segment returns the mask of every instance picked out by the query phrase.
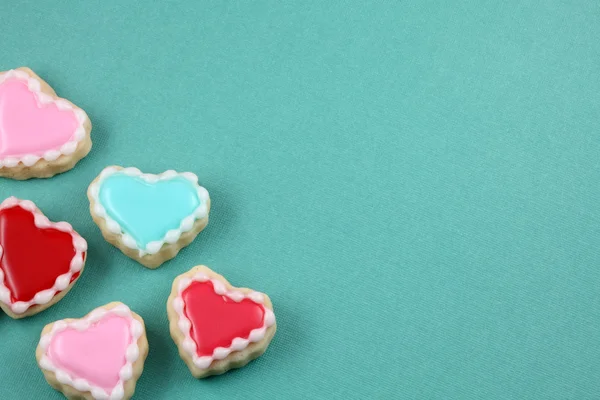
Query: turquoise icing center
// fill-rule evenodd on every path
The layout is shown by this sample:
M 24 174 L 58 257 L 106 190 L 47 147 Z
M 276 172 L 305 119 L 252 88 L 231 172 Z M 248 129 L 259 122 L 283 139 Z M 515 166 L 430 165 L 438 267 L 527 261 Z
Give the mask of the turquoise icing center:
M 114 220 L 119 223 L 123 231 L 133 237 L 139 247 L 144 250 L 149 242 L 163 240 L 166 234 L 170 230 L 179 228 L 182 220 L 193 213 L 196 208 L 201 204 L 195 185 L 183 177 L 178 177 L 153 183 L 149 183 L 141 178 L 118 173 L 108 177 L 102 182 L 99 192 L 99 200 L 109 216 Z

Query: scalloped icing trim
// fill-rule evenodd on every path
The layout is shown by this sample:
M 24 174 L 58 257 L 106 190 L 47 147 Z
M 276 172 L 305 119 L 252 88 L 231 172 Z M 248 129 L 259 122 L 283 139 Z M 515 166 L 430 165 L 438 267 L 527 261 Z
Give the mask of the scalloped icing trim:
M 139 256 L 141 257 L 147 254 L 155 254 L 159 252 L 164 244 L 173 244 L 177 242 L 183 233 L 192 230 L 195 222 L 208 216 L 208 212 L 207 203 L 209 199 L 208 191 L 203 187 L 198 185 L 198 177 L 194 174 L 189 172 L 179 173 L 173 170 L 169 170 L 157 175 L 143 173 L 137 168 L 127 168 L 119 169 L 115 167 L 107 167 L 100 173 L 99 178 L 90 188 L 90 193 L 95 202 L 93 210 L 95 215 L 105 220 L 107 228 L 113 234 L 121 235 L 121 241 L 128 247 L 139 251 Z M 149 183 L 155 183 L 159 181 L 172 179 L 176 177 L 183 177 L 195 186 L 201 204 L 189 215 L 182 220 L 178 229 L 169 230 L 161 240 L 148 243 L 144 249 L 138 247 L 136 240 L 123 229 L 120 224 L 109 216 L 99 199 L 100 188 L 103 182 L 106 178 L 116 174 L 122 174 L 134 177 L 138 177 Z
M 267 329 L 275 323 L 275 316 L 272 310 L 264 305 L 264 295 L 259 292 L 253 291 L 247 294 L 237 290 L 227 290 L 226 285 L 221 281 L 210 277 L 202 272 L 198 272 L 191 278 L 185 278 L 181 279 L 178 285 L 178 295 L 172 300 L 172 305 L 178 316 L 178 326 L 185 337 L 182 343 L 182 347 L 192 358 L 194 365 L 200 369 L 208 369 L 214 360 L 224 360 L 228 355 L 235 351 L 241 351 L 248 347 L 250 343 L 258 342 L 264 339 L 266 334 Z M 230 347 L 218 347 L 213 350 L 212 356 L 197 356 L 197 346 L 190 334 L 191 327 L 191 323 L 184 313 L 184 302 L 182 298 L 182 293 L 192 282 L 205 282 L 212 281 L 214 292 L 219 295 L 226 295 L 237 303 L 247 298 L 263 306 L 265 313 L 262 327 L 252 330 L 247 338 L 237 337 L 233 339 Z
M 59 157 L 73 154 L 76 150 L 80 142 L 84 140 L 86 136 L 86 131 L 83 125 L 88 119 L 87 114 L 81 109 L 73 105 L 65 99 L 60 98 L 56 98 L 41 91 L 41 84 L 39 80 L 20 70 L 10 70 L 0 74 L 0 85 L 7 79 L 15 78 L 27 82 L 28 89 L 35 94 L 41 104 L 47 104 L 54 103 L 59 110 L 70 110 L 74 112 L 78 122 L 78 126 L 73 134 L 72 139 L 58 148 L 49 149 L 41 156 L 33 154 L 28 154 L 17 157 L 0 157 L 0 168 L 12 168 L 21 163 L 28 167 L 32 166 L 40 160 L 43 159 L 49 162 L 56 161 Z
M 68 322 L 61 320 L 54 323 L 51 331 L 43 335 L 40 340 L 39 345 L 43 351 L 39 364 L 42 369 L 53 372 L 60 383 L 71 386 L 80 392 L 90 392 L 95 400 L 122 400 L 125 394 L 124 386 L 127 381 L 133 378 L 133 365 L 139 357 L 139 347 L 137 343 L 144 332 L 144 328 L 138 320 L 134 318 L 129 307 L 122 303 L 117 306 L 109 310 L 102 307 L 96 308 L 85 317 L 74 321 Z M 119 380 L 117 384 L 110 393 L 82 378 L 75 378 L 66 371 L 58 367 L 56 367 L 47 355 L 47 351 L 55 334 L 68 328 L 72 328 L 80 331 L 84 331 L 90 327 L 93 323 L 97 322 L 111 314 L 131 319 L 130 332 L 132 339 L 126 351 L 126 362 L 119 372 Z
M 87 243 L 72 227 L 69 223 L 65 222 L 54 223 L 39 211 L 34 203 L 28 200 L 20 200 L 14 197 L 9 197 L 0 204 L 0 210 L 6 209 L 18 206 L 34 215 L 34 222 L 36 227 L 42 229 L 54 229 L 71 234 L 76 252 L 71 262 L 69 272 L 59 276 L 56 280 L 52 288 L 37 292 L 33 299 L 27 302 L 19 301 L 12 303 L 10 290 L 4 283 L 4 272 L 0 267 L 0 301 L 9 306 L 12 312 L 16 314 L 21 314 L 27 311 L 31 306 L 47 304 L 58 293 L 64 290 L 70 285 L 72 276 L 76 273 L 80 272 L 84 264 L 84 260 L 83 253 L 87 251 Z M 2 246 L 0 244 L 0 260 L 4 252 Z

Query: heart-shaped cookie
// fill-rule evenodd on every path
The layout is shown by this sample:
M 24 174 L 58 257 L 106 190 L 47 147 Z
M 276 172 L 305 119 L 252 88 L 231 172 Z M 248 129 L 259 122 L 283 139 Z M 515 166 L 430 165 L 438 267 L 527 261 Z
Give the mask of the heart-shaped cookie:
M 72 168 L 78 161 L 89 153 L 91 146 L 90 132 L 91 124 L 85 112 L 65 99 L 58 98 L 50 86 L 27 67 L 0 73 L 0 176 L 16 179 L 28 179 L 34 177 L 49 177 Z
M 135 168 L 108 167 L 93 181 L 88 190 L 92 217 L 101 230 L 106 240 L 120 249 L 127 255 L 149 268 L 156 268 L 165 261 L 175 257 L 180 249 L 188 245 L 207 224 L 210 205 L 210 200 L 207 190 L 198 185 L 198 177 L 191 173 L 178 173 L 174 171 L 167 171 L 159 175 L 145 174 Z
M 35 314 L 49 307 L 63 297 L 75 283 L 83 271 L 87 248 L 86 242 L 67 222 L 51 223 L 32 202 L 11 197 L 0 204 L 0 307 L 13 318 L 20 318 Z
M 105 399 L 117 400 L 128 399 L 133 395 L 136 383 L 142 373 L 144 364 L 148 351 L 148 346 L 143 319 L 134 313 L 124 304 L 116 302 L 95 309 L 82 319 L 71 319 L 61 320 L 48 325 L 44 328 L 36 353 L 38 363 L 50 385 L 65 394 L 68 398 Z
M 231 369 L 241 367 L 264 353 L 276 331 L 276 324 L 271 301 L 267 295 L 245 288 L 233 288 L 224 277 L 203 266 L 198 266 L 175 279 L 167 305 L 171 335 L 178 347 L 181 356 L 195 377 L 200 378 L 225 372 Z

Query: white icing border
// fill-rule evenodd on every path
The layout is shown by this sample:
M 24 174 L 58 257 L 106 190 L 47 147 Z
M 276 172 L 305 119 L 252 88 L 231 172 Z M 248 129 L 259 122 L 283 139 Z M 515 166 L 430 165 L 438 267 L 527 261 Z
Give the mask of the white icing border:
M 95 204 L 93 210 L 95 215 L 105 220 L 107 228 L 111 233 L 121 235 L 121 240 L 127 247 L 138 250 L 140 257 L 149 254 L 157 254 L 165 243 L 172 244 L 176 243 L 184 232 L 190 231 L 193 227 L 195 222 L 208 216 L 208 207 L 209 195 L 207 190 L 198 184 L 198 177 L 194 174 L 189 172 L 179 173 L 173 170 L 169 170 L 157 175 L 142 173 L 139 169 L 130 167 L 121 169 L 114 167 L 107 167 L 99 174 L 99 179 L 92 184 L 90 188 L 90 194 L 93 199 Z M 134 177 L 138 177 L 149 183 L 172 179 L 176 177 L 182 177 L 192 183 L 196 188 L 200 204 L 194 211 L 182 220 L 178 229 L 169 230 L 160 241 L 149 242 L 144 249 L 138 247 L 136 240 L 122 229 L 121 225 L 109 216 L 99 199 L 100 188 L 103 182 L 106 178 L 116 174 L 122 174 Z
M 200 369 L 208 369 L 213 361 L 225 359 L 229 354 L 235 351 L 243 351 L 251 342 L 258 342 L 264 338 L 266 334 L 266 330 L 275 323 L 275 316 L 272 310 L 264 305 L 264 295 L 259 292 L 253 291 L 247 294 L 241 291 L 232 290 L 228 291 L 225 284 L 221 281 L 210 277 L 202 272 L 198 272 L 192 278 L 186 277 L 180 280 L 178 286 L 178 295 L 172 300 L 172 305 L 178 316 L 178 326 L 185 337 L 181 344 L 184 350 L 191 356 L 196 367 Z M 205 282 L 211 280 L 215 294 L 227 296 L 236 302 L 239 302 L 245 299 L 249 299 L 258 304 L 263 305 L 265 313 L 262 327 L 252 330 L 247 338 L 237 337 L 233 339 L 230 347 L 218 347 L 214 349 L 212 356 L 198 356 L 196 352 L 197 346 L 190 334 L 191 327 L 191 323 L 184 313 L 184 302 L 182 298 L 182 292 L 194 282 Z
M 80 142 L 84 140 L 86 136 L 86 131 L 83 125 L 88 119 L 87 114 L 81 109 L 73 105 L 65 99 L 60 98 L 56 98 L 41 91 L 41 84 L 39 80 L 20 70 L 10 70 L 0 74 L 0 85 L 6 80 L 13 78 L 27 82 L 27 85 L 30 92 L 34 93 L 41 104 L 55 104 L 59 110 L 64 111 L 68 110 L 73 111 L 78 121 L 78 125 L 70 140 L 58 148 L 48 150 L 41 156 L 33 154 L 27 154 L 20 156 L 16 156 L 0 157 L 0 169 L 4 167 L 9 168 L 16 167 L 20 162 L 28 167 L 32 166 L 40 160 L 43 159 L 49 162 L 57 160 L 60 156 L 73 154 L 76 150 Z
M 138 341 L 144 332 L 144 328 L 140 322 L 134 317 L 131 311 L 126 305 L 122 303 L 111 309 L 107 310 L 103 306 L 95 309 L 86 317 L 69 322 L 62 320 L 55 322 L 51 331 L 43 335 L 40 340 L 39 345 L 44 352 L 38 364 L 42 369 L 53 372 L 60 383 L 71 386 L 80 392 L 90 392 L 95 400 L 122 400 L 125 394 L 124 390 L 124 386 L 127 381 L 133 378 L 133 365 L 139 357 L 139 351 Z M 47 351 L 55 334 L 68 328 L 72 328 L 80 331 L 84 331 L 90 327 L 90 325 L 99 321 L 105 317 L 112 314 L 123 317 L 131 318 L 130 331 L 132 341 L 128 346 L 126 350 L 126 363 L 120 370 L 118 383 L 112 390 L 110 394 L 103 389 L 90 383 L 86 379 L 80 378 L 74 378 L 66 371 L 54 365 L 47 355 Z
M 63 291 L 70 285 L 72 276 L 76 273 L 81 271 L 84 265 L 84 258 L 83 253 L 87 251 L 87 243 L 72 227 L 69 223 L 65 222 L 54 223 L 39 211 L 34 203 L 28 200 L 21 200 L 14 197 L 9 197 L 0 204 L 0 210 L 16 207 L 17 206 L 33 214 L 35 226 L 42 229 L 49 228 L 54 229 L 71 234 L 76 252 L 71 262 L 69 271 L 62 275 L 58 276 L 52 288 L 37 292 L 33 299 L 27 302 L 19 301 L 12 303 L 10 289 L 4 284 L 4 272 L 0 267 L 0 301 L 9 306 L 12 312 L 16 314 L 21 314 L 25 312 L 33 305 L 42 305 L 50 302 L 57 293 Z M 4 252 L 2 246 L 0 244 L 0 260 Z

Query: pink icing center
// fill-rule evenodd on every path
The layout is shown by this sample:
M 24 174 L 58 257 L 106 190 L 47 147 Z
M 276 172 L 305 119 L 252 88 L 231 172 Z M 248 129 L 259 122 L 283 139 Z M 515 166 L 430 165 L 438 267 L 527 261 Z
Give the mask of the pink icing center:
M 91 325 L 87 330 L 79 331 L 73 328 L 68 328 L 55 334 L 50 343 L 47 354 L 56 367 L 66 371 L 74 379 L 84 378 L 92 385 L 100 387 L 110 394 L 115 386 L 120 382 L 119 372 L 126 363 L 126 350 L 133 340 L 130 331 L 131 319 L 109 314 L 104 318 Z
M 4 81 L 0 86 L 0 157 L 21 157 L 27 155 L 43 156 L 48 150 L 57 150 L 72 139 L 79 124 L 76 116 L 73 110 L 61 110 L 53 103 L 41 104 L 35 93 L 30 91 L 26 82 L 15 78 L 11 78 Z

